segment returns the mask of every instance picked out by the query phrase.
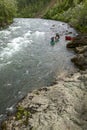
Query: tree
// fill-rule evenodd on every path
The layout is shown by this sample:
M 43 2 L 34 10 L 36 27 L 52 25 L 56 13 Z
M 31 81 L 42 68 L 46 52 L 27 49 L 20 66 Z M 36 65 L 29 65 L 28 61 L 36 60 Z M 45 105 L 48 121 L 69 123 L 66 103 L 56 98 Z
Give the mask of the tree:
M 41 10 L 45 10 L 44 9 L 47 4 L 50 4 L 48 3 L 52 0 L 18 0 L 18 17 L 35 17 L 35 16 L 37 13 L 43 11 Z
M 3 24 L 1 25 L 6 24 L 8 24 L 6 23 L 12 22 L 13 18 L 16 14 L 17 8 L 17 4 L 15 0 L 0 0 L 0 24 Z

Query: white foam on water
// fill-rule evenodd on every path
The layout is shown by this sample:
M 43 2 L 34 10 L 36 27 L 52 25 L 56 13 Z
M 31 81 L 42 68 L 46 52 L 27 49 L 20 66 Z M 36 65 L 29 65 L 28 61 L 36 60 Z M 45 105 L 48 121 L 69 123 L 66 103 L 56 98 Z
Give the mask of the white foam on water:
M 25 48 L 29 46 L 27 45 L 31 45 L 33 41 L 31 40 L 25 40 L 23 45 Z
M 1 59 L 3 57 L 7 57 L 10 56 L 8 57 L 12 56 L 12 54 L 20 50 L 21 42 L 22 44 L 23 38 L 21 37 L 17 37 L 19 38 L 15 38 L 9 43 L 7 43 L 7 47 L 3 48 L 2 51 L 0 55 Z
M 32 33 L 31 38 L 32 39 L 36 42 L 37 41 L 40 39 L 44 38 L 45 32 L 35 31 L 36 32 Z
M 13 109 L 13 107 L 9 107 L 11 108 L 6 108 L 6 110 L 8 110 L 12 111 Z
M 14 110 L 14 105 L 10 106 L 12 107 L 7 107 L 6 110 L 8 112 L 13 112 Z
M 24 73 L 29 74 L 29 70 L 25 70 L 27 71 Z
M 5 37 L 11 34 L 11 32 L 7 30 L 2 30 L 4 31 L 0 31 L 0 38 Z
M 8 47 L 12 49 L 12 50 L 16 52 L 16 51 L 20 50 L 21 44 L 23 43 L 24 39 L 25 38 L 19 37 L 18 38 L 14 38 L 11 42 L 11 43 L 8 44 Z
M 3 61 L 5 59 L 2 57 L 0 57 L 0 60 Z
M 24 38 L 26 38 L 30 37 L 30 36 L 32 32 L 33 31 L 27 31 L 29 32 L 25 33 Z
M 38 37 L 39 36 L 44 36 L 45 32 L 41 32 L 37 31 L 33 34 Z
M 7 63 L 4 63 L 4 65 L 8 65 L 12 63 L 12 61 L 8 61 Z
M 27 46 L 32 44 L 33 40 L 32 42 L 32 39 L 30 39 L 27 37 L 31 35 L 31 31 L 29 31 L 25 34 L 24 35 L 23 37 L 19 37 L 15 38 L 10 41 L 8 41 L 10 42 L 6 44 L 6 47 L 2 47 L 1 50 L 0 55 L 0 59 L 2 62 L 4 58 L 7 59 L 13 56 L 13 54 L 18 54 L 16 53 L 23 49 L 25 48 L 23 47 L 27 47 Z
M 0 122 L 4 116 L 2 113 L 0 116 Z
M 50 25 L 46 22 L 42 23 L 45 25 Z
M 23 37 L 25 38 L 23 39 L 24 41 L 23 40 L 24 46 L 25 47 L 26 47 L 31 44 L 32 44 L 33 40 L 31 39 L 32 33 L 33 32 L 29 30 L 27 33 L 25 33 Z
M 2 113 L 0 116 L 0 119 L 3 115 Z
M 37 65 L 37 67 L 40 67 L 42 63 L 41 60 Z
M 7 86 L 11 86 L 13 84 L 9 83 L 8 82 Z
M 16 30 L 21 28 L 21 26 L 16 27 L 10 26 L 9 29 L 11 31 L 16 31 Z
M 6 47 L 2 47 L 1 50 L 0 55 L 0 59 L 3 61 L 4 58 L 9 59 L 7 58 L 12 57 L 12 55 L 16 53 L 17 51 L 21 51 L 19 50 L 23 48 L 23 47 L 27 47 L 27 46 L 32 44 L 33 42 L 32 37 L 33 39 L 33 37 L 37 39 L 37 38 L 41 36 L 42 37 L 43 37 L 45 33 L 43 32 L 35 31 L 37 32 L 31 33 L 33 32 L 29 30 L 28 32 L 23 35 L 23 37 L 19 37 L 15 38 L 10 41 L 8 42 L 10 43 L 7 43 Z M 11 32 L 10 31 L 16 31 L 15 30 L 20 28 L 20 26 L 16 27 L 9 27 L 9 29 L 11 30 L 9 31 L 4 31 L 0 32 L 4 34 L 4 36 L 5 36 L 9 35 Z

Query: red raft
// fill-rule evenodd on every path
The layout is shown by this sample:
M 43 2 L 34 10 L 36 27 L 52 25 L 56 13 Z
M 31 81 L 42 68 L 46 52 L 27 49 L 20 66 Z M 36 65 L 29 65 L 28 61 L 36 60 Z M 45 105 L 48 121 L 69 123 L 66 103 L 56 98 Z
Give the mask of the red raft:
M 73 37 L 69 36 L 65 36 L 65 40 L 69 40 L 70 41 L 76 39 Z

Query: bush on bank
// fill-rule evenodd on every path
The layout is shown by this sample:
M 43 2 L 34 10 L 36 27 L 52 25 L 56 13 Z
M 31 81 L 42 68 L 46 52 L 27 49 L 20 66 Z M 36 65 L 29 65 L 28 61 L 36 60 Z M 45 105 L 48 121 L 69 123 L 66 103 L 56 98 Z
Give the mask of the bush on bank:
M 70 4 L 70 0 L 66 0 L 68 1 L 64 0 L 66 1 L 60 3 L 60 4 L 58 3 L 52 8 L 49 10 L 48 10 L 44 16 L 44 18 L 63 21 L 67 22 L 82 32 L 87 32 L 87 1 L 85 0 L 79 0 L 75 1 L 77 0 L 72 0 Z
M 15 17 L 17 9 L 17 4 L 15 0 L 0 0 L 0 25 L 1 27 L 5 26 L 13 21 L 14 16 Z

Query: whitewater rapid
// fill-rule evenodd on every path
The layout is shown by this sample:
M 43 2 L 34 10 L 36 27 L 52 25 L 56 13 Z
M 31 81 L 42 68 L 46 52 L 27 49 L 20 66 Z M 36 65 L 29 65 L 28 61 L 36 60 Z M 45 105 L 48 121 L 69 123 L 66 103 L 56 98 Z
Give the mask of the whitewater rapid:
M 73 52 L 69 52 L 66 48 L 67 41 L 65 41 L 65 37 L 69 32 L 70 34 L 68 35 L 74 36 L 76 35 L 76 31 L 67 24 L 65 23 L 56 21 L 39 19 L 24 19 L 20 18 L 18 19 L 14 19 L 14 21 L 12 25 L 11 25 L 6 29 L 0 31 L 0 111 L 1 117 L 2 119 L 2 114 L 6 112 L 6 110 L 12 109 L 19 100 L 26 94 L 30 91 L 44 86 L 48 86 L 54 82 L 55 81 L 56 73 L 60 74 L 65 71 L 71 72 L 76 70 L 75 69 L 73 65 L 70 61 L 71 56 L 72 58 Z M 56 45 L 52 47 L 50 44 L 50 40 L 52 36 L 56 36 L 54 35 L 59 32 L 60 38 L 59 42 Z

